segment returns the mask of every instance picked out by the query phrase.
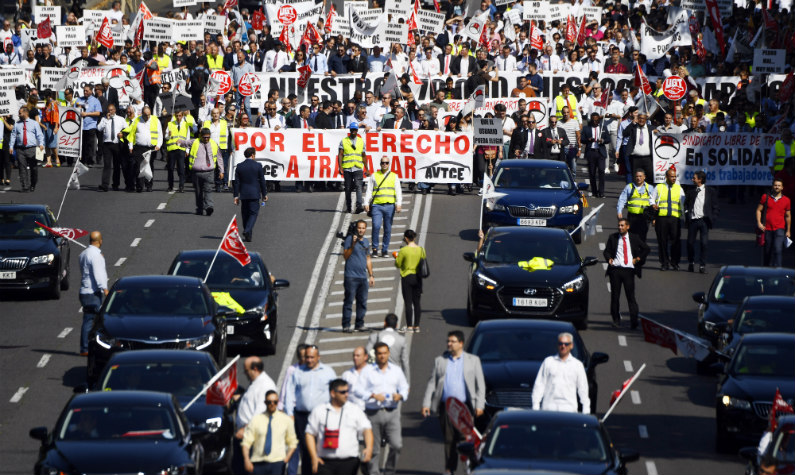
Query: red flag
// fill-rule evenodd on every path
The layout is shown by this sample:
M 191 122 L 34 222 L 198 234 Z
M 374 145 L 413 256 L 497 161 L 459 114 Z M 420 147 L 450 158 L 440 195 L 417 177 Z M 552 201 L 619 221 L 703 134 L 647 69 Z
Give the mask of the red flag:
M 780 102 L 785 103 L 789 101 L 795 91 L 795 79 L 793 76 L 793 72 L 790 72 L 786 77 L 781 86 L 778 93 Z
M 577 43 L 579 46 L 583 46 L 585 42 L 586 38 L 586 18 L 584 15 L 577 35 Z
M 228 10 L 238 6 L 238 0 L 226 0 L 226 1 L 223 7 L 223 10 Z
M 285 46 L 285 51 L 290 53 L 292 49 L 289 36 L 288 25 L 283 25 L 281 33 L 279 37 L 279 41 Z
M 224 236 L 220 249 L 224 251 L 234 258 L 243 266 L 247 265 L 252 261 L 240 236 L 237 224 L 235 219 L 233 219 L 228 228 Z
M 37 26 L 37 37 L 40 39 L 44 39 L 49 38 L 52 34 L 51 22 L 49 17 L 48 17 Z
M 609 407 L 613 405 L 622 392 L 626 389 L 631 380 L 631 378 L 626 380 L 622 383 L 622 385 L 621 389 L 616 390 L 611 393 L 611 397 L 609 405 Z
M 145 21 L 141 20 L 138 25 L 133 41 L 134 47 L 139 47 L 143 40 L 144 26 L 144 22 Z M 143 80 L 141 77 L 141 87 L 143 87 Z
M 778 31 L 779 27 L 776 21 L 769 16 L 766 9 L 762 9 L 762 14 L 765 25 L 767 29 L 774 31 Z
M 440 6 L 437 0 L 433 0 L 434 6 L 436 13 L 440 13 Z
M 410 32 L 418 29 L 418 27 L 416 19 L 416 15 L 414 11 L 413 10 L 410 14 L 407 24 L 408 25 L 407 27 Z
M 253 12 L 251 22 L 253 30 L 262 31 L 264 24 L 264 12 L 260 9 Z
M 311 68 L 308 64 L 298 68 L 300 75 L 297 82 L 299 88 L 304 89 L 307 84 L 312 72 Z
M 328 34 L 332 31 L 333 23 L 338 15 L 333 4 L 332 4 L 330 9 L 326 17 L 324 24 L 324 29 Z
M 207 391 L 205 400 L 206 404 L 219 405 L 224 405 L 228 404 L 238 387 L 237 374 L 237 364 L 232 364 L 229 368 Z
M 303 35 L 301 39 L 300 46 L 306 44 L 308 50 L 313 44 L 318 44 L 322 45 L 323 41 L 322 37 L 316 27 L 309 21 L 307 21 L 307 25 Z
M 603 91 L 601 95 L 599 100 L 594 102 L 594 105 L 598 107 L 604 108 L 606 109 L 610 103 L 612 99 L 612 92 L 610 88 L 609 82 Z
M 543 47 L 543 42 L 541 38 L 540 33 L 538 29 L 535 24 L 535 21 L 531 21 L 530 38 L 530 47 L 540 51 Z
M 488 22 L 484 22 L 479 38 L 478 43 L 479 46 L 488 49 L 489 45 L 488 36 Z
M 420 10 L 421 6 L 420 7 L 420 2 L 419 0 L 415 0 L 413 8 L 414 12 L 416 12 Z
M 696 53 L 701 63 L 705 60 L 706 56 L 706 50 L 703 44 L 702 39 L 702 35 L 699 33 L 696 38 Z
M 665 327 L 645 318 L 640 318 L 640 319 L 645 341 L 653 343 L 672 350 L 674 354 L 678 354 L 678 348 L 676 341 L 675 333 L 670 329 Z
M 644 94 L 651 94 L 652 90 L 651 86 L 647 78 L 643 72 L 639 64 L 637 64 L 636 67 L 634 79 L 634 86 L 639 87 Z
M 89 234 L 88 231 L 76 228 L 67 228 L 61 227 L 51 228 L 37 221 L 36 220 L 36 224 L 47 230 L 49 232 L 57 236 L 66 238 L 74 240 Z
M 566 34 L 566 40 L 570 42 L 574 42 L 577 36 L 576 22 L 573 16 L 569 15 L 567 19 Z
M 411 78 L 414 84 L 422 85 L 422 81 L 421 79 L 417 73 L 413 65 L 413 61 L 409 63 L 409 67 L 411 74 Z
M 720 47 L 722 55 L 725 57 L 726 53 L 725 48 L 726 46 L 723 33 L 723 29 L 720 16 L 720 12 L 716 0 L 706 0 L 706 5 L 711 21 L 715 35 L 716 40 Z
M 768 430 L 771 432 L 775 431 L 777 424 L 777 418 L 779 413 L 790 414 L 794 412 L 792 406 L 786 403 L 781 394 L 779 389 L 777 387 L 776 391 L 774 401 L 769 413 L 769 425 Z
M 107 48 L 112 49 L 114 45 L 114 42 L 112 34 L 108 17 L 106 16 L 103 20 L 101 25 L 96 34 L 95 38 L 97 43 L 101 44 Z

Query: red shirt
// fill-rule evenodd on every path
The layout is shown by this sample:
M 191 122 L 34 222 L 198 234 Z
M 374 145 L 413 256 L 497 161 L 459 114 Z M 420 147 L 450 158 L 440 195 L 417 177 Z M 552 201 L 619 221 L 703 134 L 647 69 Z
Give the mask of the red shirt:
M 783 195 L 778 200 L 774 199 L 770 194 L 765 194 L 760 201 L 760 204 L 764 204 L 767 199 L 767 207 L 765 217 L 765 226 L 766 230 L 773 231 L 779 229 L 785 229 L 786 225 L 785 218 L 786 211 L 790 211 L 791 203 L 789 198 Z

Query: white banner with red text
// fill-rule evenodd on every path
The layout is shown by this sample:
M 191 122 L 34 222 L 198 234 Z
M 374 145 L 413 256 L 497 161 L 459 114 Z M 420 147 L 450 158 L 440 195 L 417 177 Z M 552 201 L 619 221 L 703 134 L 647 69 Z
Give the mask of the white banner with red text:
M 472 183 L 472 172 L 473 138 L 471 134 L 428 131 L 386 131 L 363 134 L 368 161 L 365 165 L 370 174 L 379 168 L 372 165 L 384 156 L 390 158 L 392 171 L 404 182 L 447 183 Z M 343 177 L 338 165 L 339 144 L 347 134 L 346 130 L 321 130 L 285 129 L 277 131 L 255 128 L 234 128 L 232 132 L 238 155 L 242 156 L 244 149 L 254 147 L 256 151 L 255 157 L 262 165 L 267 179 L 282 181 L 342 181 Z

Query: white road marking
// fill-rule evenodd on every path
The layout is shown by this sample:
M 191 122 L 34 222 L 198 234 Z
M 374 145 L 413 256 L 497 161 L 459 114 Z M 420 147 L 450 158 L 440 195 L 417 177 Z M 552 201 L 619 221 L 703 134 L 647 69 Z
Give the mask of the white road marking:
M 319 341 L 320 344 L 336 342 L 352 341 L 361 340 L 367 340 L 370 336 L 366 334 L 360 334 L 355 336 L 340 337 L 326 338 L 320 338 Z M 323 354 L 326 354 L 325 350 Z
M 324 365 L 331 367 L 349 367 L 353 366 L 351 361 L 344 361 L 346 362 L 341 362 L 325 363 L 324 361 Z M 324 350 L 324 354 L 328 354 L 328 352 Z M 353 350 L 348 350 L 351 351 Z
M 394 287 L 386 287 L 382 288 L 370 288 L 367 293 L 380 292 L 390 291 L 394 290 Z M 338 295 L 344 295 L 344 290 L 340 290 L 342 291 L 334 291 L 329 294 L 333 296 Z M 335 281 L 335 283 L 339 282 L 341 285 L 342 281 Z
M 634 405 L 640 405 L 641 403 L 641 399 L 640 394 L 639 392 L 635 390 L 631 390 L 630 393 L 631 399 Z
M 394 276 L 384 277 L 375 277 L 374 280 L 375 282 L 384 281 L 389 281 L 394 280 L 395 276 L 393 275 Z M 334 285 L 341 285 L 345 282 L 342 280 L 336 280 L 335 282 L 334 280 Z
M 608 290 L 606 291 L 611 292 L 611 286 L 610 282 L 608 282 L 606 283 L 607 289 Z
M 624 360 L 623 363 L 626 372 L 634 373 L 632 372 L 634 372 L 632 364 L 632 362 L 628 360 Z
M 148 219 L 144 225 L 145 228 L 149 228 L 150 227 L 154 224 L 155 220 L 156 219 Z
M 376 303 L 389 302 L 393 299 L 389 298 L 371 299 L 367 298 L 367 304 Z M 328 308 L 329 307 L 334 306 L 341 306 L 343 305 L 343 301 L 334 301 L 336 302 L 331 302 L 327 303 Z
M 14 394 L 11 398 L 9 402 L 12 403 L 18 403 L 21 399 L 23 395 L 27 392 L 29 388 L 27 387 L 20 387 Z
M 604 251 L 606 246 L 605 243 L 600 242 L 599 245 L 599 247 L 600 251 Z
M 639 425 L 638 428 L 639 432 L 639 436 L 644 439 L 650 438 L 649 437 L 648 430 L 646 425 Z
M 608 263 L 602 263 L 603 270 L 607 270 L 608 266 Z
M 596 225 L 596 231 L 599 232 L 603 232 L 603 228 L 602 225 Z
M 352 354 L 353 350 L 353 348 L 344 348 L 342 349 L 337 349 L 331 350 L 323 349 L 323 356 L 326 357 L 327 355 L 338 354 Z M 348 362 L 348 364 L 353 364 L 349 362 Z
M 377 267 L 373 266 L 373 272 L 393 271 L 397 271 L 398 269 L 394 265 L 387 267 Z M 338 270 L 338 274 L 344 274 L 344 269 L 339 271 Z
M 57 338 L 62 339 L 66 337 L 73 329 L 72 327 L 66 327 L 58 334 Z
M 127 259 L 128 258 L 123 257 L 121 258 L 119 258 L 114 265 L 116 267 L 118 267 L 122 265 Z
M 647 461 L 645 462 L 647 473 L 649 475 L 658 475 L 658 472 L 655 463 L 652 461 Z
M 135 238 L 130 245 L 130 247 L 137 247 L 139 244 L 141 240 L 141 238 Z
M 626 335 L 618 335 L 618 342 L 619 346 L 626 347 L 627 345 Z
M 41 358 L 37 364 L 37 368 L 42 368 L 46 366 L 49 361 L 51 357 L 51 354 L 45 354 L 47 353 L 43 354 Z
M 383 314 L 384 315 L 390 312 L 389 311 L 388 309 L 384 309 L 370 310 L 368 308 L 367 315 L 379 315 Z M 326 313 L 325 318 L 340 318 L 342 317 L 342 313 L 334 313 L 332 314 L 327 314 Z M 311 340 L 306 340 L 309 341 Z
M 161 203 L 157 206 L 157 210 L 162 210 L 166 208 L 167 204 L 167 203 L 163 202 L 165 203 Z

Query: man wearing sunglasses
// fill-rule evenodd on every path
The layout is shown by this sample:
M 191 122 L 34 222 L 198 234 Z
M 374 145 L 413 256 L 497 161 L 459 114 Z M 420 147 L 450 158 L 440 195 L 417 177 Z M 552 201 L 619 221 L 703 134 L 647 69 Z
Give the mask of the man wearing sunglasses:
M 297 447 L 298 442 L 295 431 L 293 420 L 283 412 L 278 410 L 279 398 L 275 390 L 269 390 L 265 397 L 266 411 L 255 415 L 244 430 L 243 439 L 241 443 L 244 466 L 246 473 L 263 474 L 282 474 L 286 463 L 292 456 Z M 253 446 L 253 454 L 251 450 Z
M 396 173 L 392 173 L 390 169 L 390 162 L 388 157 L 384 156 L 380 158 L 380 168 L 369 177 L 366 193 L 364 210 L 369 212 L 372 207 L 372 256 L 377 257 L 382 223 L 384 230 L 383 241 L 380 253 L 380 257 L 387 257 L 390 241 L 392 224 L 395 212 L 400 212 L 402 199 L 401 184 Z
M 573 334 L 565 332 L 558 335 L 558 354 L 544 359 L 537 375 L 532 392 L 532 402 L 534 410 L 545 410 L 567 412 L 578 412 L 578 397 L 584 414 L 589 414 L 591 405 L 588 393 L 588 383 L 583 364 L 571 354 L 573 343 Z

